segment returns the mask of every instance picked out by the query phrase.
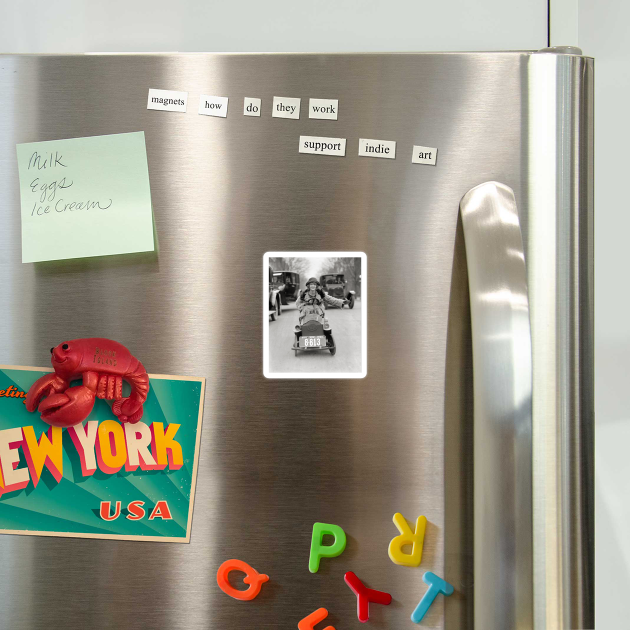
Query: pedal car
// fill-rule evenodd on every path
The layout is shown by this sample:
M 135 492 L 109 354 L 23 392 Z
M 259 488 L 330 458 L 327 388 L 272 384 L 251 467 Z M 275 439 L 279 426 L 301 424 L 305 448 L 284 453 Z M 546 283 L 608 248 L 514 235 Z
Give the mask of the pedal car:
M 302 312 L 299 324 L 296 325 L 294 330 L 295 338 L 292 348 L 297 356 L 299 351 L 311 352 L 316 351 L 328 351 L 334 356 L 336 352 L 336 348 L 330 325 L 324 321 L 324 317 L 318 312 L 316 307 L 310 306 L 305 306 Z

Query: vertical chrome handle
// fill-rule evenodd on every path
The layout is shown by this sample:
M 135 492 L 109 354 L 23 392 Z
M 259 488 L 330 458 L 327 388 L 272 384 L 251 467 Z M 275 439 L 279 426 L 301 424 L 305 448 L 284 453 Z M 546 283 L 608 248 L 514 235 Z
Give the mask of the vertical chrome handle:
M 507 630 L 533 627 L 532 535 L 532 353 L 525 259 L 518 213 L 513 191 L 502 183 L 488 182 L 469 190 L 460 203 L 469 279 L 472 330 L 474 397 L 474 627 L 483 630 Z

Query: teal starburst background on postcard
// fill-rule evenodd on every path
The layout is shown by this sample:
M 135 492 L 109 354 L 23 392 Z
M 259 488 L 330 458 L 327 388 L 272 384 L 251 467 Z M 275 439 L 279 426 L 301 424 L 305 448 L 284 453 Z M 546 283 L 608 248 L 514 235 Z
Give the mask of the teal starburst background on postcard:
M 67 431 L 63 430 L 63 476 L 59 484 L 45 466 L 37 488 L 31 482 L 22 490 L 5 493 L 0 496 L 0 530 L 18 530 L 26 532 L 68 533 L 90 535 L 160 537 L 186 539 L 188 517 L 193 498 L 191 493 L 195 463 L 197 432 L 201 430 L 200 415 L 202 380 L 177 380 L 167 378 L 150 378 L 150 388 L 141 421 L 148 425 L 154 422 L 171 423 L 181 424 L 174 439 L 182 446 L 183 465 L 179 470 L 143 471 L 139 468 L 132 472 L 122 470 L 112 476 L 97 469 L 93 476 L 83 477 L 77 451 Z M 30 413 L 26 410 L 23 397 L 0 397 L 0 431 L 16 427 L 33 426 L 37 438 L 50 427 L 40 419 L 38 412 Z M 0 374 L 0 392 L 12 386 L 24 392 L 45 372 L 21 369 L 1 369 Z M 102 421 L 115 419 L 109 403 L 98 398 L 88 420 Z M 118 520 L 106 521 L 99 516 L 100 501 L 112 501 L 112 511 L 117 501 L 121 501 L 122 512 Z M 151 510 L 159 500 L 166 500 L 173 520 L 148 519 Z M 145 517 L 141 520 L 133 521 L 126 518 L 127 506 L 132 501 L 144 501 Z M 19 468 L 28 466 L 21 446 Z

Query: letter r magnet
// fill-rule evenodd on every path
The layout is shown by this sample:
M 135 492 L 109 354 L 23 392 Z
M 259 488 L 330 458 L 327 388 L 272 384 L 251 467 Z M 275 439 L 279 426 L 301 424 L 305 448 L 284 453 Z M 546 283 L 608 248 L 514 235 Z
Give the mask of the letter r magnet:
M 400 532 L 400 535 L 395 537 L 390 543 L 388 550 L 389 557 L 395 564 L 416 567 L 421 563 L 424 537 L 425 533 L 427 520 L 425 516 L 419 516 L 416 523 L 415 534 L 410 528 L 402 514 L 396 513 L 393 518 L 394 523 Z M 404 545 L 412 545 L 412 552 L 409 554 L 403 552 L 402 549 Z
M 314 523 L 313 528 L 309 562 L 309 571 L 314 574 L 318 571 L 321 558 L 325 557 L 329 558 L 336 557 L 342 554 L 346 546 L 346 536 L 344 530 L 340 527 L 334 524 Z M 325 547 L 322 543 L 324 535 L 331 535 L 335 538 L 333 544 Z

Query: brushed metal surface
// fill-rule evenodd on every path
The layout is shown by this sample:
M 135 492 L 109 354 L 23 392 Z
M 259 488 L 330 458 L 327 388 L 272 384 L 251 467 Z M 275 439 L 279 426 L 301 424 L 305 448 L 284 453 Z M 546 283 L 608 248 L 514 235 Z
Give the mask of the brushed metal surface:
M 535 628 L 594 628 L 594 499 L 593 480 L 594 446 L 593 353 L 593 61 L 577 56 L 541 53 L 530 56 L 528 69 L 530 122 L 528 137 L 528 226 L 531 237 L 526 244 L 533 347 L 534 542 Z
M 339 628 L 357 623 L 355 598 L 343 583 L 343 572 L 352 570 L 372 587 L 387 590 L 395 596 L 391 607 L 373 607 L 370 623 L 377 628 L 403 628 L 426 587 L 420 578 L 425 569 L 446 577 L 457 589 L 446 604 L 438 597 L 424 623 L 429 628 L 466 628 L 472 624 L 472 397 L 469 390 L 471 363 L 466 282 L 462 282 L 462 242 L 457 237 L 459 199 L 471 188 L 488 179 L 504 182 L 514 190 L 528 248 L 530 146 L 528 137 L 529 53 L 357 55 L 260 55 L 0 56 L 0 363 L 43 365 L 55 340 L 84 336 L 111 336 L 128 346 L 152 373 L 206 376 L 207 390 L 191 544 L 181 545 L 0 536 L 0 624 L 12 628 L 199 628 L 226 629 L 295 627 L 300 619 L 323 604 L 331 611 L 330 622 Z M 25 265 L 20 264 L 19 190 L 15 159 L 15 143 L 145 130 L 158 246 L 158 253 Z M 262 376 L 260 281 L 262 256 L 268 250 L 350 250 L 367 252 L 369 274 L 368 377 L 357 381 L 270 381 Z M 398 510 L 411 519 L 422 513 L 429 519 L 421 569 L 411 570 L 391 564 L 386 547 L 396 532 L 390 518 Z M 256 601 L 243 606 L 217 589 L 215 572 L 222 561 L 236 555 L 272 578 Z M 307 569 L 311 525 L 315 520 L 340 524 L 348 534 L 347 552 L 312 576 Z M 309 97 L 339 98 L 339 121 L 272 119 L 269 110 L 274 95 L 301 97 L 304 112 Z M 298 155 L 298 135 L 347 137 L 346 158 Z M 189 91 L 188 114 L 146 111 L 148 87 Z M 397 140 L 397 160 L 358 158 L 358 137 Z M 230 108 L 226 120 L 196 115 L 200 93 L 229 96 Z M 412 144 L 439 147 L 437 167 L 411 165 Z M 262 118 L 241 116 L 243 96 L 263 98 Z
M 486 630 L 502 630 L 506 628 L 532 628 L 533 622 L 532 543 L 532 350 L 525 256 L 518 212 L 513 191 L 499 182 L 485 182 L 465 194 L 460 205 L 467 257 L 471 307 L 474 388 L 474 568 L 475 582 L 474 607 L 474 627 Z

